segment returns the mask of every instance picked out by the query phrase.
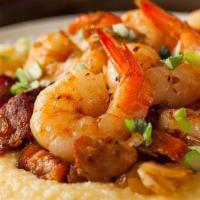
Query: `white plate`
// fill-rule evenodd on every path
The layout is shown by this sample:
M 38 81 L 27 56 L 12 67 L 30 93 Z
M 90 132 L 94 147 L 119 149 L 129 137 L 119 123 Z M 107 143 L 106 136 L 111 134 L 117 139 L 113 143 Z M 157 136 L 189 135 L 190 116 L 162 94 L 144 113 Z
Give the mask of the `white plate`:
M 37 36 L 45 33 L 48 32 L 54 31 L 65 27 L 74 19 L 75 15 L 67 15 L 69 16 L 65 16 L 49 18 L 39 20 L 29 21 L 22 23 L 15 24 L 13 25 L 7 26 L 0 28 L 0 43 L 9 43 L 14 41 L 21 37 L 26 37 L 33 38 L 37 37 Z M 186 13 L 175 13 L 177 16 L 183 19 L 186 18 Z

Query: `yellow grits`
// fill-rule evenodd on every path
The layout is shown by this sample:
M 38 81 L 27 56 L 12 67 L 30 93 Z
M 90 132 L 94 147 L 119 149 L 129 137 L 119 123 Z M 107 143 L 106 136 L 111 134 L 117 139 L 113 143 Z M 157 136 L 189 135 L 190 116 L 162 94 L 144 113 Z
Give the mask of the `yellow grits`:
M 16 169 L 16 164 L 17 154 L 13 153 L 0 157 L 0 199 L 3 200 L 68 200 L 200 200 L 200 174 L 197 174 L 191 182 L 189 182 L 183 186 L 177 191 L 173 194 L 166 196 L 143 196 L 133 193 L 130 188 L 118 188 L 116 185 L 112 184 L 92 183 L 90 182 L 78 184 L 63 184 L 52 181 L 48 181 L 40 179 L 30 173 L 20 169 Z

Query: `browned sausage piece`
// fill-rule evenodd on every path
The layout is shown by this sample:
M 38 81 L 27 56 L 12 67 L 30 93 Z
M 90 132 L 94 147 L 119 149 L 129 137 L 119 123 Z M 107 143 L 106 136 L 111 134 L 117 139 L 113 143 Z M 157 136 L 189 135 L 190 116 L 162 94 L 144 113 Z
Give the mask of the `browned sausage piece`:
M 67 175 L 67 182 L 70 183 L 78 183 L 82 182 L 87 181 L 85 178 L 78 174 L 77 170 L 74 165 L 75 164 L 71 164 L 70 166 L 69 173 Z
M 111 181 L 113 177 L 116 177 L 120 175 L 124 172 L 136 162 L 137 156 L 136 148 L 132 148 L 123 146 L 118 142 L 110 138 L 100 139 L 94 139 L 87 137 L 80 137 L 75 143 L 75 166 L 77 170 L 78 174 L 86 178 L 87 180 L 92 181 L 106 182 Z
M 18 167 L 27 171 L 29 171 L 40 178 L 48 180 L 54 180 L 59 182 L 63 182 L 67 180 L 66 179 L 68 171 L 68 166 L 58 158 L 53 155 L 38 145 L 34 144 L 30 144 L 23 150 L 21 155 L 18 161 Z
M 158 157 L 158 155 L 164 155 L 174 161 L 179 162 L 181 161 L 188 150 L 188 145 L 180 139 L 173 136 L 167 133 L 156 131 L 154 131 L 153 136 L 152 143 L 149 147 L 141 146 L 138 148 L 145 154 L 150 155 L 154 157 Z
M 0 154 L 4 153 L 10 150 L 10 149 L 14 149 L 18 147 L 23 143 L 21 142 L 26 142 L 32 140 L 33 138 L 30 128 L 30 120 L 33 110 L 33 108 L 34 102 L 37 96 L 40 91 L 40 89 L 36 89 L 26 93 L 22 93 L 17 95 L 13 97 L 6 103 L 0 108 Z
M 5 75 L 0 75 L 0 107 L 2 107 L 4 103 L 6 103 L 11 96 L 12 96 L 10 90 L 11 86 L 14 84 L 15 80 Z

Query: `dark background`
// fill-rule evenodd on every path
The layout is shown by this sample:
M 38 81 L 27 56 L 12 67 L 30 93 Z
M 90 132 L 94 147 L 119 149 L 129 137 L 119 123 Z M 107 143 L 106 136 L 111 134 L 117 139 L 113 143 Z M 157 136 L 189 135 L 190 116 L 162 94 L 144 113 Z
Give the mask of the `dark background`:
M 131 9 L 134 7 L 132 1 L 133 0 L 0 0 L 0 26 L 11 24 L 13 23 L 25 21 L 33 19 L 37 19 L 46 17 L 62 15 L 99 10 L 115 10 L 113 11 Z M 176 11 L 190 11 L 195 9 L 200 8 L 200 0 L 153 0 L 157 3 L 162 6 L 166 9 Z

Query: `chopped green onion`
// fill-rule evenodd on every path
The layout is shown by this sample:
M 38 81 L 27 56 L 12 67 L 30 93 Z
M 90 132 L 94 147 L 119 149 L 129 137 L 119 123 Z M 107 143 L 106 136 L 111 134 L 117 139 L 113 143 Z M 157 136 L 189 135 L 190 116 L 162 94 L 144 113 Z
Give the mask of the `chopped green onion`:
M 200 154 L 200 146 L 190 146 L 189 149 L 198 151 Z
M 113 32 L 117 34 L 122 37 L 127 37 L 129 33 L 129 31 L 125 25 L 121 23 L 117 24 L 112 25 Z
M 181 108 L 179 109 L 176 111 L 175 111 L 174 115 L 173 115 L 175 119 L 178 123 L 183 131 L 187 132 L 191 132 L 192 128 L 190 123 L 189 122 L 187 118 L 187 112 L 185 108 Z
M 38 66 L 37 63 L 30 68 L 31 70 L 27 71 L 27 69 L 20 69 L 22 68 L 17 69 L 16 74 L 16 76 L 18 80 L 18 82 L 13 85 L 12 85 L 11 89 L 11 93 L 15 95 L 20 93 L 26 91 L 37 88 L 40 86 L 40 83 L 33 79 L 39 78 L 41 75 L 41 70 Z
M 146 146 L 149 146 L 150 145 L 152 141 L 151 137 L 152 131 L 152 127 L 151 123 L 148 123 L 142 119 L 125 119 L 125 125 L 128 131 L 131 132 L 137 132 L 143 135 L 145 142 Z
M 30 89 L 35 89 L 39 87 L 40 85 L 39 81 L 36 80 L 30 83 Z
M 0 55 L 0 60 L 6 62 L 13 60 L 12 59 L 12 57 L 10 56 L 4 55 Z
M 161 46 L 159 53 L 159 54 L 162 60 L 163 59 L 168 59 L 166 58 L 170 57 L 171 54 L 169 48 L 168 47 L 163 45 L 164 46 Z
M 143 135 L 145 142 L 146 146 L 149 146 L 152 142 L 152 136 L 151 138 L 152 134 L 152 127 L 151 123 L 148 123 L 148 124 L 143 134 Z
M 161 62 L 163 62 L 169 69 L 174 70 L 180 63 L 181 65 L 182 60 L 183 62 L 183 56 L 184 58 L 183 53 L 178 54 L 180 55 L 171 56 L 164 60 L 161 60 Z
M 124 24 L 120 23 L 121 24 L 116 24 L 112 25 L 112 29 L 113 31 L 117 36 L 122 38 L 126 40 L 132 41 L 136 39 L 136 35 L 134 31 L 128 29 Z
M 189 167 L 194 170 L 196 171 L 200 171 L 200 155 L 199 148 L 200 148 L 199 146 L 197 151 L 195 148 L 186 153 L 183 159 L 182 163 L 188 167 Z M 192 148 L 191 146 L 190 148 Z
M 41 78 L 42 74 L 43 76 L 43 71 L 41 66 L 38 62 L 34 62 L 31 64 L 25 69 L 29 74 L 31 78 L 31 80 L 36 80 L 40 78 Z
M 128 131 L 130 132 L 134 132 L 134 131 L 136 128 L 136 121 L 133 119 L 125 119 L 125 125 Z
M 28 53 L 30 49 L 31 45 L 29 39 L 25 37 L 18 39 L 15 44 L 16 51 L 19 52 L 23 52 Z
M 85 64 L 81 63 L 79 64 L 77 64 L 75 68 L 78 69 L 87 69 L 87 66 Z
M 184 55 L 184 60 L 185 60 L 191 64 L 196 66 L 200 67 L 200 52 L 196 51 L 192 52 L 185 52 Z
M 20 68 L 18 70 L 17 68 L 16 75 L 16 76 L 20 82 L 27 83 L 28 83 L 30 78 L 27 72 L 24 70 Z
M 18 82 L 16 83 L 13 85 L 12 85 L 11 89 L 11 93 L 15 95 L 28 90 L 29 87 L 28 83 L 22 82 Z

